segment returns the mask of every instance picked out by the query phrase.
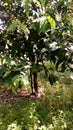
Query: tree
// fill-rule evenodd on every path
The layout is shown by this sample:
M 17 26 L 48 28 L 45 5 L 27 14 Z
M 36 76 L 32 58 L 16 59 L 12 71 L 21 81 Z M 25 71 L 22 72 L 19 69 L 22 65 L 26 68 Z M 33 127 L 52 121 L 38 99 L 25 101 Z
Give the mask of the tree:
M 20 2 L 16 0 L 12 1 L 12 0 L 9 1 L 7 0 L 4 2 L 5 1 L 1 1 L 1 20 L 4 21 L 4 31 L 2 28 L 0 34 L 2 39 L 1 39 L 0 43 L 1 49 L 1 56 L 5 55 L 6 56 L 10 57 L 11 59 L 14 58 L 18 63 L 21 59 L 22 60 L 26 63 L 22 64 L 22 66 L 29 64 L 30 66 L 30 75 L 32 92 L 33 94 L 33 88 L 34 88 L 36 95 L 38 92 L 38 86 L 37 73 L 42 69 L 44 69 L 47 77 L 47 70 L 45 66 L 44 67 L 44 62 L 45 60 L 49 60 L 53 61 L 56 65 L 56 70 L 58 67 L 58 65 L 62 63 L 62 70 L 63 72 L 65 68 L 68 63 L 68 60 L 72 60 L 72 56 L 70 58 L 70 53 L 67 59 L 67 57 L 66 54 L 68 50 L 69 47 L 66 46 L 69 44 L 69 40 L 72 40 L 72 32 L 73 28 L 72 17 L 71 18 L 70 13 L 72 16 L 72 12 L 67 12 L 72 9 L 70 6 L 70 2 L 64 0 L 59 1 L 51 0 L 50 1 L 44 0 L 39 0 L 41 1 L 35 0 L 31 0 L 27 1 L 25 0 L 21 0 Z M 69 19 L 66 18 L 68 17 Z M 69 31 L 69 35 L 68 33 Z M 72 55 L 72 51 L 71 54 Z

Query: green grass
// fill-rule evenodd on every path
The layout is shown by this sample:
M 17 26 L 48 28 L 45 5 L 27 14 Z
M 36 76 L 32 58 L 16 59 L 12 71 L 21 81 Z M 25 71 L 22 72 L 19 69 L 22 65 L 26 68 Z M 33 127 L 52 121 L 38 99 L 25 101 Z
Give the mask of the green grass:
M 49 84 L 49 86 L 44 96 L 43 95 L 40 99 L 32 100 L 27 100 L 21 101 L 17 103 L 12 104 L 14 105 L 6 104 L 0 105 L 0 130 L 73 130 L 73 87 L 68 87 L 62 86 L 57 82 L 52 88 Z
M 27 100 L 28 101 L 25 101 L 15 104 L 12 106 L 11 106 L 7 104 L 0 106 L 0 130 L 30 130 L 30 129 L 34 130 L 36 128 L 34 128 L 37 122 L 37 115 L 36 115 L 37 113 L 35 111 L 35 106 L 36 108 L 35 102 Z

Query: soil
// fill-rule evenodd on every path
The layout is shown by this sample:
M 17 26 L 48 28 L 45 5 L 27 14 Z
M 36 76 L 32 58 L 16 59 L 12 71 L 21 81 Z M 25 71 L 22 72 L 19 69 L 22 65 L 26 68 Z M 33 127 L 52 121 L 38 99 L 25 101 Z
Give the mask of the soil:
M 13 103 L 21 101 L 25 99 L 29 100 L 32 99 L 30 100 L 36 99 L 41 97 L 41 96 L 44 92 L 44 87 L 42 86 L 43 87 L 39 87 L 38 94 L 38 96 L 35 96 L 35 94 L 31 95 L 33 94 L 28 93 L 26 89 L 24 88 L 19 89 L 17 90 L 17 94 L 16 95 L 10 90 L 0 91 L 0 105 L 6 103 L 13 104 Z

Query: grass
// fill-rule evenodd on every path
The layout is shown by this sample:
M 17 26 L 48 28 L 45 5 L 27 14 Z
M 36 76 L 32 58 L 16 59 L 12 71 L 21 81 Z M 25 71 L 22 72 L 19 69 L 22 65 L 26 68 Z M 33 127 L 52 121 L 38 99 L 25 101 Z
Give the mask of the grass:
M 12 105 L 10 104 L 6 104 L 0 105 L 0 130 L 73 130 L 73 87 L 68 87 L 62 86 L 57 82 L 52 88 L 50 85 L 46 92 L 46 94 L 39 99 L 33 100 L 27 100 L 21 101 Z
M 59 78 L 59 80 L 55 82 L 55 84 L 51 86 L 48 81 L 45 77 L 42 70 L 42 72 L 39 75 L 39 77 L 42 77 L 39 80 L 39 84 L 45 86 L 46 90 L 45 95 L 43 95 L 40 99 L 30 100 L 26 100 L 15 103 L 11 105 L 12 104 L 4 104 L 0 105 L 0 130 L 73 130 L 73 81 L 68 78 L 69 77 L 65 78 L 66 74 L 62 76 L 64 78 Z M 4 88 L 5 88 L 3 85 L 2 89 L 4 92 Z M 59 76 L 59 73 L 58 74 Z

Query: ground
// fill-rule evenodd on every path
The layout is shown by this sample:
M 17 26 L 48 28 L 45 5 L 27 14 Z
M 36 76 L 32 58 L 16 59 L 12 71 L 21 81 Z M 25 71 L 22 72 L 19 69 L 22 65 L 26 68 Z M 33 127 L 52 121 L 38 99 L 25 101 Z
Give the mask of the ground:
M 29 99 L 27 100 L 39 98 L 43 93 L 44 91 L 44 87 L 42 86 L 43 87 L 39 87 L 39 91 L 38 96 L 37 98 L 36 96 L 29 93 L 27 91 L 25 88 L 18 89 L 16 96 L 11 90 L 0 91 L 0 104 L 6 103 L 10 103 L 11 104 L 15 102 L 18 102 L 25 99 Z

